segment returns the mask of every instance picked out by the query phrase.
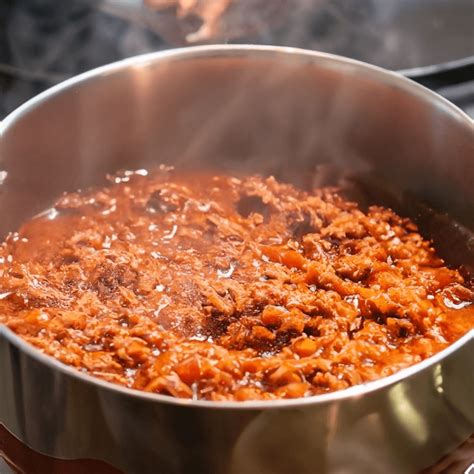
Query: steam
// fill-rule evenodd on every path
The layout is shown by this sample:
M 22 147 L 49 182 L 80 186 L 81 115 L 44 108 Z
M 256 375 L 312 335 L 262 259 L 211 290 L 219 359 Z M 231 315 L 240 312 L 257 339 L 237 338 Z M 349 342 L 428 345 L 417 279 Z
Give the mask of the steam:
M 71 0 L 65 3 L 52 0 L 11 2 L 3 11 L 7 11 L 5 26 L 0 34 L 6 37 L 6 57 L 0 55 L 1 93 L 3 97 L 3 115 L 40 91 L 76 74 L 110 62 L 131 56 L 166 48 L 195 44 L 224 42 L 270 44 L 305 48 L 339 54 L 394 69 L 403 69 L 437 63 L 472 55 L 470 2 L 454 2 L 453 6 L 434 6 L 430 9 L 419 7 L 417 2 L 395 2 L 391 0 L 103 0 Z
M 333 0 L 203 0 L 186 1 L 188 8 L 181 11 L 168 7 L 177 1 L 159 1 L 168 8 L 149 8 L 139 0 L 134 1 L 128 0 L 73 0 L 66 2 L 44 0 L 33 2 L 12 2 L 8 9 L 3 35 L 6 40 L 6 56 L 0 56 L 1 92 L 0 118 L 27 100 L 43 90 L 74 75 L 101 65 L 131 56 L 171 47 L 208 42 L 230 42 L 280 44 L 294 46 L 304 46 L 317 49 L 328 49 L 328 44 L 341 35 L 332 33 L 327 45 L 314 43 L 314 34 L 326 25 L 327 21 L 336 23 L 335 14 L 340 15 L 340 9 Z M 205 6 L 218 3 L 227 7 L 213 10 Z M 210 26 L 204 22 L 214 15 Z M 359 0 L 368 3 L 374 0 Z

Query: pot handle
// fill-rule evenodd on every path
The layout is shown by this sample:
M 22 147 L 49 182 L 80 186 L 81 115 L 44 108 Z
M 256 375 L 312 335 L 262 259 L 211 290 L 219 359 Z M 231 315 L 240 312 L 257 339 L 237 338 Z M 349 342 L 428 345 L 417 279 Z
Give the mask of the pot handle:
M 413 74 L 406 74 L 407 77 L 423 85 L 436 90 L 445 87 L 454 86 L 471 80 L 474 76 L 474 57 L 458 66 L 440 71 L 429 71 L 424 74 L 419 75 Z

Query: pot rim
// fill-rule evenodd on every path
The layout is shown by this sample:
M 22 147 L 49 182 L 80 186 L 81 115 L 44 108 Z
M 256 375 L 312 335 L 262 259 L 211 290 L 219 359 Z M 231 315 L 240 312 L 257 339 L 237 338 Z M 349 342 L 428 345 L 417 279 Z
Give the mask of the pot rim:
M 216 409 L 268 410 L 275 409 L 295 408 L 339 402 L 349 399 L 355 399 L 367 394 L 391 387 L 404 380 L 419 374 L 442 362 L 446 358 L 470 343 L 474 345 L 474 328 L 446 348 L 432 356 L 422 361 L 388 376 L 340 390 L 329 393 L 291 399 L 235 401 L 215 401 L 186 399 L 133 389 L 98 378 L 81 372 L 77 369 L 61 362 L 52 356 L 45 354 L 35 347 L 24 340 L 5 325 L 0 325 L 0 338 L 3 337 L 22 352 L 40 363 L 57 370 L 82 382 L 94 384 L 105 390 L 114 391 L 122 395 L 128 396 L 150 402 L 163 403 L 185 407 Z
M 49 99 L 87 81 L 107 76 L 128 68 L 144 68 L 170 59 L 174 61 L 198 58 L 227 57 L 270 57 L 274 55 L 284 55 L 286 60 L 295 59 L 299 61 L 306 59 L 310 63 L 316 61 L 324 62 L 328 68 L 349 68 L 365 76 L 397 88 L 430 102 L 435 102 L 455 119 L 472 127 L 474 122 L 469 116 L 449 101 L 427 88 L 397 73 L 363 62 L 331 54 L 290 47 L 250 45 L 207 45 L 165 50 L 132 57 L 99 67 L 68 79 L 30 99 L 8 115 L 0 124 L 0 138 L 17 120 Z M 294 408 L 338 402 L 381 390 L 422 372 L 437 364 L 474 340 L 474 329 L 470 331 L 452 344 L 431 357 L 386 377 L 330 393 L 301 398 L 260 401 L 215 401 L 182 399 L 166 395 L 146 392 L 112 383 L 84 373 L 55 359 L 28 343 L 4 325 L 0 325 L 0 336 L 37 361 L 76 379 L 122 395 L 139 398 L 144 401 L 165 403 L 174 406 L 214 409 L 264 410 Z
M 355 69 L 360 73 L 389 85 L 396 87 L 429 101 L 438 101 L 440 106 L 472 126 L 474 122 L 465 112 L 443 97 L 429 89 L 404 76 L 402 71 L 391 71 L 378 66 L 342 56 L 299 48 L 267 45 L 240 45 L 215 44 L 211 45 L 194 46 L 170 49 L 138 55 L 101 66 L 72 77 L 49 88 L 22 104 L 5 117 L 0 123 L 0 137 L 8 128 L 12 124 L 31 109 L 35 108 L 48 99 L 68 90 L 81 83 L 118 72 L 123 69 L 146 67 L 169 59 L 176 60 L 184 60 L 192 58 L 215 57 L 263 56 L 284 55 L 288 58 L 307 58 L 309 62 L 317 60 L 321 62 L 326 62 L 329 67 L 347 67 Z

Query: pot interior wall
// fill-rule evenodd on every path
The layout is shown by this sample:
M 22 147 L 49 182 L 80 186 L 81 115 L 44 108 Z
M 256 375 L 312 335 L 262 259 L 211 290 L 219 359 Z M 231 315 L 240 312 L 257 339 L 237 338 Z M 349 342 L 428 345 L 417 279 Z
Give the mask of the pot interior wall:
M 354 172 L 386 182 L 395 189 L 410 193 L 442 212 L 448 212 L 469 227 L 474 228 L 474 158 L 473 129 L 459 112 L 421 90 L 407 85 L 397 79 L 359 65 L 321 56 L 288 54 L 266 51 L 235 51 L 230 54 L 202 51 L 192 56 L 185 54 L 153 60 L 146 57 L 127 66 L 114 67 L 58 91 L 24 109 L 6 124 L 0 142 L 0 169 L 4 171 L 0 197 L 0 235 L 15 229 L 27 218 L 50 206 L 60 193 L 101 183 L 105 175 L 121 169 L 149 168 L 163 162 L 187 169 L 209 168 L 237 173 L 256 172 L 276 175 L 282 179 L 310 185 L 321 165 L 330 164 L 345 172 Z

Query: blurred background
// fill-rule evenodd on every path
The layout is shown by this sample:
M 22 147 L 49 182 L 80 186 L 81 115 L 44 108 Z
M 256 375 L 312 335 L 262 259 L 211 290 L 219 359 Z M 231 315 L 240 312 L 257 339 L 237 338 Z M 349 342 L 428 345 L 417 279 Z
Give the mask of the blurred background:
M 474 116 L 474 0 L 67 0 L 0 0 L 0 119 L 22 103 L 43 90 L 69 77 L 98 66 L 134 55 L 176 47 L 213 43 L 243 43 L 274 44 L 312 49 L 339 54 L 368 62 L 400 72 L 415 79 L 440 93 Z

